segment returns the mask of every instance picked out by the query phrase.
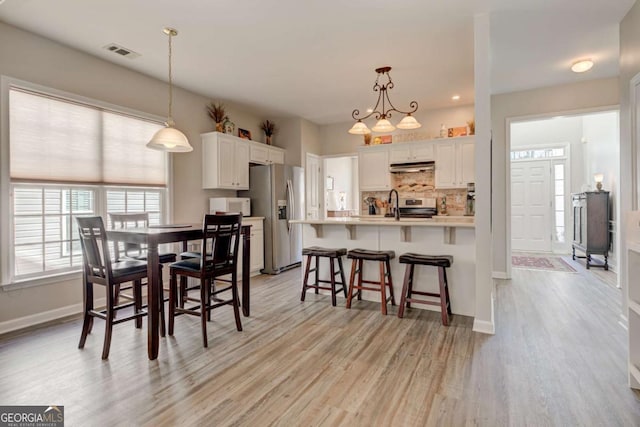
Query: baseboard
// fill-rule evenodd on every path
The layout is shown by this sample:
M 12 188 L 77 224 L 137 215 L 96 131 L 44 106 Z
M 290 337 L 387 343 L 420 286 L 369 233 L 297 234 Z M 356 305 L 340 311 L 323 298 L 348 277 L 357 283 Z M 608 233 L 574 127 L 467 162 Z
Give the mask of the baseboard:
M 492 274 L 492 278 L 497 279 L 509 279 L 509 277 L 507 273 L 505 272 L 497 271 L 493 271 Z
M 493 322 L 487 321 L 483 321 L 476 319 L 475 318 L 473 325 L 473 331 L 476 332 L 493 335 L 495 334 L 495 326 Z
M 11 332 L 49 322 L 64 318 L 70 316 L 80 314 L 83 312 L 83 303 L 79 303 L 43 312 L 17 318 L 2 322 L 0 322 L 0 335 Z M 106 305 L 106 298 L 95 300 L 95 307 L 100 307 Z

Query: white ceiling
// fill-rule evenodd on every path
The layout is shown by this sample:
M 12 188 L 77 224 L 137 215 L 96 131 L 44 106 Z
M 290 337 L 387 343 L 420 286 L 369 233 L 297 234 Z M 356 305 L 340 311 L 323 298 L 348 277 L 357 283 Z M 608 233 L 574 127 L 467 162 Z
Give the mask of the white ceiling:
M 473 103 L 473 17 L 476 12 L 490 11 L 492 40 L 492 92 L 499 93 L 609 76 L 618 75 L 618 23 L 636 0 L 455 0 L 437 1 L 415 0 L 238 0 L 225 2 L 196 0 L 92 0 L 0 0 L 0 20 L 163 80 L 167 80 L 167 40 L 161 29 L 167 25 L 178 29 L 179 35 L 174 40 L 174 84 L 215 99 L 236 101 L 268 114 L 300 116 L 319 124 L 349 121 L 354 108 L 365 109 L 375 102 L 372 86 L 376 77 L 374 68 L 390 64 L 395 87 L 389 94 L 396 107 L 405 110 L 412 99 L 418 101 L 421 110 L 453 106 L 452 94 L 461 94 L 460 104 Z M 590 72 L 580 75 L 569 72 L 570 63 L 583 57 L 595 58 L 596 64 Z M 138 59 L 126 59 L 101 48 L 109 43 L 116 43 L 141 54 Z

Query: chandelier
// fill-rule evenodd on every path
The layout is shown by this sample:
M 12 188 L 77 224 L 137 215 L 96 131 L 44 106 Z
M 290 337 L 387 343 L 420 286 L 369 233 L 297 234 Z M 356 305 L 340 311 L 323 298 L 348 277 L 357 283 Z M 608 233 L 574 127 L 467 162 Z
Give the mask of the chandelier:
M 392 116 L 391 112 L 397 112 L 406 116 L 396 125 L 399 129 L 415 129 L 421 127 L 421 124 L 411 115 L 418 110 L 418 105 L 416 101 L 411 101 L 410 105 L 411 111 L 402 111 L 398 109 L 391 103 L 387 90 L 393 89 L 394 85 L 389 73 L 392 67 L 388 66 L 378 68 L 375 70 L 378 75 L 372 90 L 378 93 L 378 98 L 375 106 L 370 113 L 363 117 L 359 117 L 360 111 L 356 108 L 352 113 L 352 117 L 356 122 L 348 132 L 352 134 L 368 134 L 372 131 L 377 132 L 390 132 L 395 130 L 396 128 L 388 119 Z M 375 114 L 377 122 L 370 130 L 363 121 Z M 380 83 L 381 76 L 387 78 L 386 82 Z
M 193 150 L 187 138 L 182 132 L 175 128 L 175 123 L 172 116 L 172 105 L 173 101 L 172 90 L 172 37 L 177 36 L 178 32 L 172 28 L 164 28 L 164 33 L 168 36 L 169 58 L 169 92 L 168 117 L 165 123 L 165 127 L 156 132 L 146 146 L 152 149 L 169 152 L 189 152 Z

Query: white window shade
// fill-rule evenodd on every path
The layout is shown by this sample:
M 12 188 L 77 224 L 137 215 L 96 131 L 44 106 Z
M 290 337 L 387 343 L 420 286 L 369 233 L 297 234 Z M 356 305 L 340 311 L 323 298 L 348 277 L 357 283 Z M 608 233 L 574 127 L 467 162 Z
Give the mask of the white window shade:
M 148 121 L 48 96 L 10 89 L 10 174 L 12 181 L 69 182 L 126 185 L 166 186 L 166 153 L 147 149 L 144 145 L 162 125 Z

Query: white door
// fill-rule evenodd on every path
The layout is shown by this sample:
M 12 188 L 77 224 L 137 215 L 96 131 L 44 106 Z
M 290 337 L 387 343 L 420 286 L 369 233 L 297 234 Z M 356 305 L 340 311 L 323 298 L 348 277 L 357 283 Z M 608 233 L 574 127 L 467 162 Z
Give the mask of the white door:
M 550 163 L 547 159 L 543 161 L 511 162 L 511 193 L 512 217 L 511 221 L 512 237 L 512 250 L 542 252 L 551 252 L 551 210 L 550 187 Z
M 322 191 L 320 178 L 321 174 L 320 163 L 320 157 L 311 153 L 307 153 L 306 162 L 305 173 L 306 219 L 319 219 L 320 215 L 320 195 Z

